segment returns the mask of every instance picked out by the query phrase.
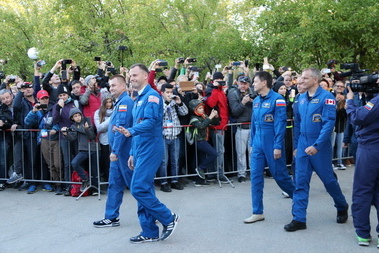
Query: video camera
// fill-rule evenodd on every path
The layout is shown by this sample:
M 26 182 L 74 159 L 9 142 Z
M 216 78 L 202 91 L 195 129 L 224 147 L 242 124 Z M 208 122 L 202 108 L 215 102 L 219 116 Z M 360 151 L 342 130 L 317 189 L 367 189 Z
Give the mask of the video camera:
M 376 83 L 379 77 L 379 74 L 367 74 L 366 72 L 370 70 L 364 69 L 360 69 L 359 64 L 355 63 L 345 63 L 340 65 L 340 68 L 350 70 L 350 71 L 340 74 L 340 77 L 344 77 L 351 76 L 350 81 L 350 86 L 353 92 L 379 93 L 379 87 L 377 83 Z

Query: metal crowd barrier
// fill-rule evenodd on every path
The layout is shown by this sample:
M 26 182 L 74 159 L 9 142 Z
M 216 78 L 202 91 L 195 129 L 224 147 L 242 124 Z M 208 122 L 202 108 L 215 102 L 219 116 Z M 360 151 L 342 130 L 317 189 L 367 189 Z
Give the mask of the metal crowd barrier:
M 64 160 L 60 149 L 60 180 L 52 180 L 46 162 L 43 157 L 37 142 L 37 133 L 41 130 L 37 129 L 18 129 L 12 133 L 10 130 L 0 131 L 0 181 L 4 181 L 8 179 L 16 168 L 21 162 L 21 172 L 24 177 L 22 181 L 38 183 L 61 184 L 65 185 L 72 184 L 82 184 L 79 182 L 74 182 L 70 181 L 73 170 L 71 166 L 71 161 L 68 162 L 68 171 L 66 171 L 66 179 L 64 173 Z M 198 165 L 199 161 L 199 155 L 196 151 L 196 141 L 192 146 L 187 143 L 185 132 L 187 127 L 193 127 L 189 125 L 171 126 L 183 129 L 179 135 L 180 141 L 179 171 L 178 175 L 168 175 L 164 178 L 157 175 L 156 180 L 165 179 L 170 179 L 175 177 L 182 178 L 193 177 L 197 176 L 195 169 Z M 224 155 L 223 173 L 228 176 L 232 176 L 237 175 L 236 156 L 235 135 L 237 128 L 243 125 L 248 125 L 251 123 L 230 123 L 225 127 L 223 131 L 225 135 L 224 146 L 225 150 Z M 100 199 L 100 186 L 108 184 L 107 180 L 102 180 L 99 162 L 101 158 L 99 152 L 99 144 L 96 139 L 96 156 L 98 180 L 95 184 L 97 187 L 99 201 Z M 72 159 L 75 152 L 70 144 L 68 153 Z M 87 170 L 91 178 L 91 162 L 89 158 Z M 246 172 L 250 171 L 249 164 L 250 156 L 247 152 L 247 167 Z M 30 138 L 20 138 L 26 134 L 32 135 Z M 347 156 L 343 156 L 342 160 L 348 159 L 353 157 Z M 206 174 L 217 174 L 217 170 Z M 61 136 L 59 139 L 59 148 L 61 145 Z M 291 134 L 293 130 L 292 126 L 290 130 Z M 292 167 L 291 163 L 286 165 Z M 337 157 L 332 160 L 337 160 Z

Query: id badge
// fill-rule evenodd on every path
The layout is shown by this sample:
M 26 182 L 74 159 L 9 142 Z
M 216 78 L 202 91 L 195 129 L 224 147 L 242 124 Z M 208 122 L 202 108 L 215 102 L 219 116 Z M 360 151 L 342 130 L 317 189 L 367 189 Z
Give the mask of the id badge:
M 48 135 L 48 133 L 46 129 L 42 129 L 41 132 L 41 137 L 46 138 Z

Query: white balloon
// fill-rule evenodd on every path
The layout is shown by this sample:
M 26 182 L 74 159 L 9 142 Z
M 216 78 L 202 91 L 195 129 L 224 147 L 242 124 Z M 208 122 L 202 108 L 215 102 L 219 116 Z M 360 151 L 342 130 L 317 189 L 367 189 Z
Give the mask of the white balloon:
M 38 59 L 38 53 L 39 53 L 37 49 L 34 47 L 33 47 L 29 49 L 27 53 L 27 54 L 30 59 L 34 60 Z

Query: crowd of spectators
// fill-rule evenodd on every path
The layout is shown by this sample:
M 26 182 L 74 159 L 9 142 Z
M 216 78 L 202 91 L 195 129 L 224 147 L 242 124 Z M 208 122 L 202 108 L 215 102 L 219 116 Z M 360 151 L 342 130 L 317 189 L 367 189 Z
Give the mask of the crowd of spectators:
M 0 129 L 5 130 L 0 133 L 0 190 L 4 190 L 7 185 L 18 185 L 20 189 L 26 189 L 29 194 L 36 192 L 38 188 L 38 182 L 42 182 L 42 190 L 53 191 L 58 195 L 69 195 L 71 173 L 76 170 L 83 181 L 83 189 L 91 184 L 95 190 L 99 181 L 107 181 L 109 174 L 109 146 L 107 134 L 114 101 L 109 92 L 108 81 L 110 76 L 117 74 L 111 62 L 98 61 L 96 74 L 83 76 L 75 60 L 57 60 L 49 72 L 42 74 L 41 67 L 36 61 L 34 68 L 34 80 L 29 83 L 16 76 L 8 75 L 1 85 Z M 287 67 L 282 67 L 277 70 L 263 65 L 263 69 L 250 68 L 245 61 L 230 63 L 222 69 L 215 69 L 212 74 L 208 72 L 204 78 L 200 78 L 201 69 L 196 66 L 196 58 L 178 58 L 171 69 L 166 61 L 154 60 L 149 67 L 149 82 L 164 98 L 164 129 L 162 135 L 165 141 L 165 157 L 157 174 L 162 192 L 169 192 L 173 189 L 182 190 L 183 186 L 177 176 L 186 173 L 191 174 L 198 173 L 198 178 L 194 181 L 197 186 L 207 185 L 211 180 L 217 180 L 221 183 L 232 183 L 224 171 L 235 171 L 239 183 L 245 183 L 251 151 L 250 136 L 250 127 L 252 112 L 252 101 L 257 95 L 254 91 L 252 80 L 256 72 L 261 70 L 270 71 L 274 77 L 273 90 L 283 96 L 287 105 L 286 158 L 287 164 L 292 164 L 292 137 L 293 115 L 292 104 L 300 90 L 297 86 L 299 74 Z M 337 103 L 337 120 L 331 140 L 336 160 L 334 166 L 339 169 L 346 169 L 354 160 L 342 160 L 342 157 L 355 156 L 356 144 L 353 127 L 348 123 L 345 108 L 345 82 L 332 68 L 320 83 L 323 88 L 329 91 L 335 96 Z M 196 138 L 194 146 L 186 143 L 185 125 L 194 125 Z M 356 105 L 364 105 L 368 94 L 356 93 Z M 129 80 L 128 68 L 121 67 L 117 72 Z M 185 154 L 191 159 L 188 171 L 183 170 Z M 129 83 L 128 94 L 134 99 L 138 94 Z M 235 150 L 236 163 L 230 161 L 229 150 Z M 225 131 L 233 135 L 233 143 L 225 138 Z M 289 165 L 289 174 L 293 173 Z M 268 170 L 266 175 L 271 176 Z

